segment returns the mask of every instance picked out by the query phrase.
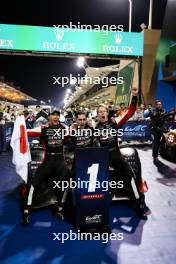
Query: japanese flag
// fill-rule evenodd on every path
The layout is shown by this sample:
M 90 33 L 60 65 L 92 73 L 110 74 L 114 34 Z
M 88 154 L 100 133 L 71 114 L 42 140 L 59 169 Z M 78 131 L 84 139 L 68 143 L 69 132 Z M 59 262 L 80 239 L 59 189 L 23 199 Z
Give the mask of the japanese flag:
M 16 167 L 16 173 L 26 182 L 27 182 L 28 172 L 28 164 L 31 160 L 31 156 L 29 146 L 26 127 L 25 120 L 23 115 L 19 116 L 18 116 L 15 122 L 11 140 L 11 142 L 10 144 L 13 150 L 13 156 L 12 161 L 13 163 Z

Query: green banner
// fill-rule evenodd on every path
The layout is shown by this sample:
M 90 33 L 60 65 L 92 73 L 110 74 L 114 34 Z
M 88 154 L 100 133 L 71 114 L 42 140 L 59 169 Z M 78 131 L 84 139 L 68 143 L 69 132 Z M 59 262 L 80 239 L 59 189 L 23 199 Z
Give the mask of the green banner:
M 66 53 L 90 54 L 107 54 L 129 56 L 143 56 L 144 38 L 143 33 L 108 31 L 106 35 L 103 31 L 81 30 L 77 29 L 73 31 L 73 29 L 64 30 L 64 28 L 52 27 L 29 26 L 13 25 L 0 24 L 0 50 L 6 50 L 15 51 L 19 50 L 24 51 L 49 52 Z
M 123 77 L 123 84 L 118 84 L 117 87 L 115 99 L 115 105 L 119 105 L 121 103 L 125 103 L 126 106 L 128 106 L 130 97 L 130 88 L 133 80 L 134 74 L 134 70 L 135 62 L 132 63 L 128 65 L 120 71 L 118 76 L 121 77 Z

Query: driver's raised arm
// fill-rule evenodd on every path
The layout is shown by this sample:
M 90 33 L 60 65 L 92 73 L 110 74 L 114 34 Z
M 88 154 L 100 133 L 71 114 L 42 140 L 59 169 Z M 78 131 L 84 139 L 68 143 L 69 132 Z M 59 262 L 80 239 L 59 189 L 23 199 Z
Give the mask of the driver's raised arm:
M 136 110 L 137 105 L 137 101 L 138 89 L 134 87 L 131 90 L 132 95 L 131 102 L 129 106 L 128 110 L 124 116 L 117 122 L 116 121 L 116 125 L 118 126 L 118 128 L 120 127 L 130 119 L 134 114 Z
M 40 137 L 41 136 L 41 132 L 42 128 L 41 126 L 33 129 L 27 129 L 27 136 L 30 137 Z

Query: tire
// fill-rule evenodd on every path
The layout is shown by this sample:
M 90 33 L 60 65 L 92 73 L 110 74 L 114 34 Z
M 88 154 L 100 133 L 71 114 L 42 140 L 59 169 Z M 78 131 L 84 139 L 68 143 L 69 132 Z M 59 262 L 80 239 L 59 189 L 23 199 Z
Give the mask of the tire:
M 121 147 L 120 150 L 122 157 L 125 161 L 127 165 L 131 168 L 131 173 L 134 175 L 131 175 L 134 179 L 136 183 L 137 187 L 139 185 L 142 179 L 141 174 L 142 174 L 141 169 L 141 164 L 137 150 L 132 148 L 126 147 Z M 117 195 L 115 190 L 111 192 L 112 197 L 112 201 L 125 200 L 130 200 L 132 199 L 130 195 L 127 195 L 127 190 L 124 188 L 121 193 L 119 189 Z M 110 178 L 114 178 L 117 177 L 118 180 L 118 175 L 116 176 L 116 172 L 114 171 L 109 171 L 110 175 Z
M 124 159 L 129 165 L 132 169 L 134 174 L 135 179 L 139 179 L 139 181 L 142 177 L 142 172 L 140 159 L 138 153 L 136 149 L 132 148 L 121 148 L 120 150 L 122 155 Z
M 160 146 L 160 150 L 159 151 L 161 156 L 165 158 L 167 157 L 167 149 L 166 142 L 162 143 Z

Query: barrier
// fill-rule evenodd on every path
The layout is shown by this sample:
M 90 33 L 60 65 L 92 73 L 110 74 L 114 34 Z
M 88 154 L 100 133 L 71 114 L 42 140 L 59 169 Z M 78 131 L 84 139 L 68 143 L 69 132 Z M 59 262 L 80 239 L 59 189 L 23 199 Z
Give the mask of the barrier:
M 150 125 L 150 121 L 130 121 L 125 124 L 124 124 L 122 128 L 123 130 L 123 135 L 124 136 L 118 137 L 122 139 L 122 141 L 145 141 L 152 140 L 151 136 Z M 175 129 L 176 127 L 176 123 L 174 122 L 167 122 L 164 126 L 168 129 Z
M 0 124 L 0 152 L 5 151 L 10 147 L 10 142 L 13 130 L 13 126 L 14 124 L 10 122 L 5 124 Z
M 150 121 L 140 121 L 142 122 L 136 121 L 130 121 L 126 123 L 125 123 L 122 128 L 123 130 L 123 136 L 119 137 L 123 140 L 121 141 L 144 141 L 151 140 L 150 123 Z

